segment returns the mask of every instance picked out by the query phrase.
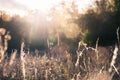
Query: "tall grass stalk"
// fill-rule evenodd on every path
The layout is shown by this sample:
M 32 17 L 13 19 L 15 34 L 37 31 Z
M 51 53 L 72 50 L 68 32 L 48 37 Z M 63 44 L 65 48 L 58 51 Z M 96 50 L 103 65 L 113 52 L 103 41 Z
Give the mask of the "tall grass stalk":
M 11 66 L 13 63 L 15 59 L 17 52 L 17 50 L 15 50 L 11 56 L 10 59 L 9 65 Z
M 119 46 L 120 42 L 119 41 L 119 26 L 116 33 L 117 34 L 118 46 L 116 44 L 115 47 L 113 54 L 112 60 L 110 64 L 109 72 L 112 72 L 112 69 L 113 67 L 119 76 L 119 73 L 116 67 L 115 66 L 116 59 L 118 54 Z
M 117 33 L 118 44 L 120 44 L 119 33 L 119 26 L 116 33 Z
M 98 48 L 99 37 L 96 42 L 96 46 L 95 51 L 97 59 L 98 60 L 99 59 Z
M 83 55 L 83 52 L 85 50 L 86 46 L 86 44 L 84 44 L 81 40 L 78 44 L 78 48 L 76 52 L 77 54 L 77 59 L 75 64 L 76 68 L 79 64 L 80 57 Z M 81 51 L 80 52 L 80 48 L 82 44 L 85 48 L 81 50 L 83 51 Z
M 114 65 L 115 64 L 118 53 L 118 49 L 117 45 L 116 45 L 114 50 L 112 60 L 110 64 L 109 72 L 111 73 Z
M 22 42 L 21 47 L 21 53 L 20 57 L 21 63 L 21 68 L 22 72 L 23 80 L 25 80 L 26 76 L 25 63 L 25 62 L 24 58 L 25 54 L 23 50 L 24 50 L 24 42 Z
M 77 60 L 75 64 L 76 68 L 79 64 L 79 61 L 81 56 L 82 56 L 84 50 L 85 50 L 84 48 L 81 52 L 77 52 Z

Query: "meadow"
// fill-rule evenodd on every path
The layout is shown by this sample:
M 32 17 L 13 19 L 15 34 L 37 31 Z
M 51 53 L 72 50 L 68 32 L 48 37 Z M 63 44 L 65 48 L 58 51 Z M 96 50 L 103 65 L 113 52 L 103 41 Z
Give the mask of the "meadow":
M 78 43 L 78 47 L 76 51 L 76 54 L 72 55 L 72 53 L 69 53 L 67 50 L 63 49 L 64 45 L 56 45 L 56 47 L 54 49 L 52 48 L 48 50 L 49 51 L 43 53 L 43 55 L 39 55 L 41 54 L 39 50 L 37 50 L 33 52 L 28 51 L 26 52 L 24 48 L 25 48 L 25 45 L 23 41 L 21 44 L 20 56 L 17 50 L 13 50 L 13 51 L 9 57 L 7 52 L 8 46 L 8 42 L 11 38 L 10 34 L 6 32 L 6 29 L 2 28 L 0 28 L 0 43 L 1 41 L 0 48 L 0 80 L 120 80 L 120 74 L 119 76 L 120 68 L 119 59 L 120 55 L 119 52 L 119 48 L 116 44 L 113 48 L 112 46 L 105 47 L 99 46 L 96 42 L 96 46 L 95 48 L 87 46 L 87 44 L 86 44 L 81 41 Z

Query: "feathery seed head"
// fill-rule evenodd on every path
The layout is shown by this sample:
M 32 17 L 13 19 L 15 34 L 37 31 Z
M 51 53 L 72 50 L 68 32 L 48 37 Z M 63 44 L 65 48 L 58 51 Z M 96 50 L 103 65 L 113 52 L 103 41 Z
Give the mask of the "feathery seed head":
M 0 28 L 0 33 L 1 35 L 5 35 L 6 31 L 6 29 L 2 28 Z
M 7 40 L 11 40 L 11 36 L 8 34 L 6 35 L 5 36 L 6 41 Z

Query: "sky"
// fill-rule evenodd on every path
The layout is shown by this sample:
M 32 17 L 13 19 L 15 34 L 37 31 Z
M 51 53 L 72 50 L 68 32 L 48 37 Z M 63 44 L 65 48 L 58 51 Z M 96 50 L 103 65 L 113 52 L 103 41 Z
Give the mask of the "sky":
M 25 15 L 28 10 L 33 10 L 38 9 L 36 10 L 46 11 L 51 7 L 54 5 L 56 5 L 62 1 L 63 0 L 0 0 L 0 10 L 4 10 L 9 12 L 11 14 L 20 14 L 21 16 Z M 82 12 L 82 10 L 89 6 L 90 4 L 91 6 L 94 0 L 76 0 L 76 3 L 77 1 L 79 11 Z M 71 1 L 73 0 L 64 0 L 66 2 Z

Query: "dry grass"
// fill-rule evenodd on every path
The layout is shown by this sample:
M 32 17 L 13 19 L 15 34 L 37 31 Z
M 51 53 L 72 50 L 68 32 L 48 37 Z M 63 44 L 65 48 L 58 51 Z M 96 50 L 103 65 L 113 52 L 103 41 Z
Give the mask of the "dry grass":
M 108 69 L 109 67 L 110 66 L 106 66 L 107 62 L 103 65 L 94 63 L 94 61 L 90 58 L 92 57 L 88 57 L 87 53 L 84 52 L 82 56 L 79 57 L 79 64 L 78 63 L 76 67 L 75 65 L 75 61 L 74 63 L 71 59 L 67 59 L 67 58 L 63 60 L 56 58 L 51 57 L 47 57 L 47 55 L 42 56 L 38 56 L 29 54 L 24 55 L 23 60 L 16 58 L 15 57 L 15 53 L 16 55 L 15 51 L 11 56 L 10 60 L 5 60 L 5 62 L 4 63 L 0 63 L 0 71 L 1 69 L 0 79 L 5 80 L 5 79 L 14 80 L 112 80 L 113 74 L 109 73 Z
M 39 51 L 35 51 L 34 54 L 38 54 L 37 55 L 33 55 L 30 53 L 28 54 L 24 52 L 24 41 L 21 45 L 21 50 L 20 57 L 18 58 L 16 58 L 17 52 L 16 50 L 12 53 L 10 58 L 2 58 L 2 55 L 3 57 L 5 53 L 4 46 L 1 45 L 2 48 L 0 52 L 1 57 L 0 59 L 2 60 L 0 63 L 0 80 L 120 80 L 119 74 L 120 70 L 120 65 L 117 65 L 115 64 L 120 62 L 116 62 L 117 57 L 118 59 L 119 52 L 119 48 L 116 46 L 112 53 L 110 53 L 110 50 L 104 47 L 97 46 L 97 48 L 87 47 L 87 45 L 82 42 L 79 43 L 78 48 L 76 52 L 76 58 L 70 55 L 70 54 L 64 47 L 60 46 L 58 46 L 52 49 L 48 53 L 51 52 L 58 52 L 60 54 L 55 54 L 57 57 L 54 56 L 54 53 L 53 53 L 53 57 L 51 54 L 51 56 L 47 55 L 47 53 L 43 55 L 43 56 L 38 56 Z M 117 78 L 114 77 L 117 76 Z M 65 57 L 60 57 L 63 56 Z M 61 53 L 62 52 L 64 53 Z

